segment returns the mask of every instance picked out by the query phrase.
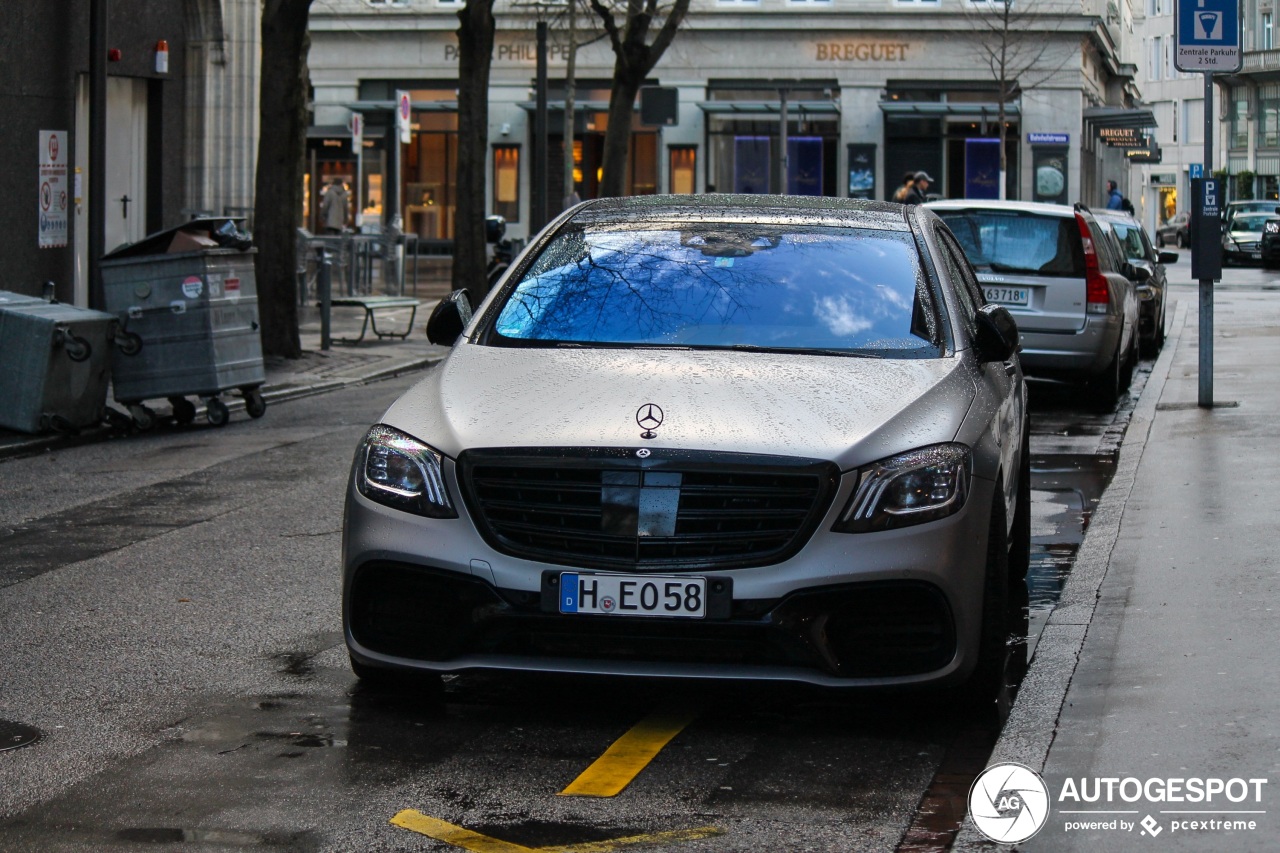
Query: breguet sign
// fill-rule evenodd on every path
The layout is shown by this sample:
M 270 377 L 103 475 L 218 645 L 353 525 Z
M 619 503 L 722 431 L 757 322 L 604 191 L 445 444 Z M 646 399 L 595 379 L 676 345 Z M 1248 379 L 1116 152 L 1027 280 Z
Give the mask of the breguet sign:
M 904 42 L 895 42 L 833 41 L 831 42 L 820 42 L 815 45 L 815 59 L 819 62 L 905 62 L 911 45 Z

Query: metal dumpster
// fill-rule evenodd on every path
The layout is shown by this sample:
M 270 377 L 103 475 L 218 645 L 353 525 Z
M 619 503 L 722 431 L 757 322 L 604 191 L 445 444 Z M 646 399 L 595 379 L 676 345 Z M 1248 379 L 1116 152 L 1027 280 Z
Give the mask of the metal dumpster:
M 145 430 L 154 424 L 155 416 L 143 401 L 167 397 L 179 424 L 193 421 L 197 409 L 187 395 L 204 398 L 208 422 L 220 426 L 227 424 L 230 411 L 219 395 L 236 388 L 243 395 L 248 415 L 261 418 L 267 408 L 259 387 L 265 382 L 254 271 L 254 249 L 200 248 L 190 251 L 173 250 L 192 246 L 191 233 L 214 231 L 225 219 L 195 220 L 107 254 L 101 265 L 106 309 L 120 318 L 124 335 L 137 347 L 132 356 L 123 347 L 112 361 L 114 399 L 127 406 L 137 426 Z
M 105 413 L 112 344 L 119 320 L 113 315 L 0 290 L 0 427 L 31 433 L 51 431 L 71 432 L 101 423 Z

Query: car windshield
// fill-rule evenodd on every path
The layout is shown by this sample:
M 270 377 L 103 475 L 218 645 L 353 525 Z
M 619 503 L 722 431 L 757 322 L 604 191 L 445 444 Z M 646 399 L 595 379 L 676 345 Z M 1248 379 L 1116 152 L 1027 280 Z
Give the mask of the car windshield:
M 1237 215 L 1233 220 L 1231 226 L 1231 231 L 1236 232 L 1257 232 L 1262 231 L 1266 222 L 1270 219 L 1274 218 L 1273 216 L 1252 214 L 1254 215 Z
M 1026 273 L 1046 276 L 1083 277 L 1085 273 L 1084 257 L 1078 226 L 1074 218 L 1042 215 L 1013 210 L 936 210 L 956 236 L 970 261 L 979 270 Z
M 928 358 L 940 355 L 934 297 L 911 234 L 871 229 L 714 222 L 680 223 L 633 226 L 618 224 L 570 226 L 553 239 L 506 297 L 495 323 L 496 343 L 714 348 Z
M 1147 255 L 1139 226 L 1124 222 L 1112 222 L 1111 225 L 1129 260 L 1147 260 Z

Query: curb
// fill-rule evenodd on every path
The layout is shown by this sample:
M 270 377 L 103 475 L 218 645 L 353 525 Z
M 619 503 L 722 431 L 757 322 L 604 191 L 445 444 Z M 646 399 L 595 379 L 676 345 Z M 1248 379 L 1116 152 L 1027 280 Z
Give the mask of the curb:
M 1134 410 L 1120 448 L 1112 481 L 1101 497 L 1062 593 L 1044 628 L 1017 697 L 987 764 L 1015 762 L 1042 773 L 1056 734 L 1058 720 L 1098 603 L 1100 587 L 1108 572 L 1112 552 L 1119 536 L 1122 520 L 1148 440 L 1152 424 L 1186 323 L 1187 303 L 1179 299 L 1166 341 Z M 977 830 L 968 814 L 951 848 L 955 851 L 989 851 L 998 846 Z

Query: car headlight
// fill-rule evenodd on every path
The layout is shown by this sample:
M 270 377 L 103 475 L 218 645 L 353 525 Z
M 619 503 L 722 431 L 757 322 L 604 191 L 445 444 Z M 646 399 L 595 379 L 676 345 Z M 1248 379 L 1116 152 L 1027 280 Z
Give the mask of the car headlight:
M 370 430 L 356 452 L 355 478 L 358 491 L 371 500 L 398 509 L 433 518 L 451 518 L 457 516 L 444 481 L 442 454 L 407 434 L 380 424 Z
M 858 471 L 858 483 L 853 496 L 834 527 L 834 531 L 853 533 L 898 528 L 940 519 L 960 511 L 969 493 L 972 469 L 970 448 L 959 444 L 941 444 L 898 455 L 869 465 Z

